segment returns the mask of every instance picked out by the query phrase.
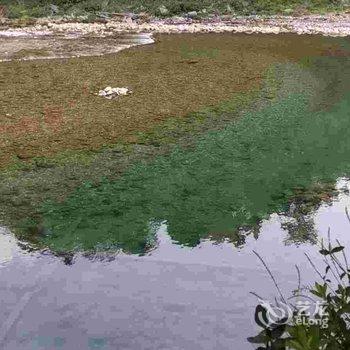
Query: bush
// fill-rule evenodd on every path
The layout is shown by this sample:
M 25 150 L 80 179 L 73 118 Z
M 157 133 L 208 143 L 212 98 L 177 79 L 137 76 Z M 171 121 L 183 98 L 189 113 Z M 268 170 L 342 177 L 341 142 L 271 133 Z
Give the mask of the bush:
M 7 5 L 10 18 L 36 17 L 47 16 L 51 15 L 50 4 L 58 5 L 61 14 L 68 13 L 94 13 L 102 11 L 111 12 L 126 12 L 130 11 L 137 12 L 145 11 L 156 15 L 160 6 L 165 6 L 168 11 L 168 16 L 181 14 L 193 11 L 199 11 L 206 8 L 209 12 L 224 13 L 233 11 L 238 14 L 245 14 L 264 13 L 269 14 L 282 12 L 287 9 L 290 10 L 296 10 L 301 8 L 313 11 L 319 11 L 341 9 L 344 4 L 344 0 L 215 0 L 147 0 L 89 0 L 0 0 L 0 5 Z
M 318 301 L 323 307 L 311 317 L 305 311 L 301 311 L 298 305 L 287 304 L 286 299 L 282 296 L 284 308 L 286 311 L 285 305 L 290 310 L 294 310 L 291 318 L 286 317 L 287 312 L 282 312 L 280 318 L 271 323 L 269 306 L 263 303 L 257 306 L 255 312 L 255 322 L 264 329 L 257 336 L 248 338 L 249 343 L 262 344 L 257 350 L 284 350 L 288 349 L 293 350 L 350 350 L 350 270 L 346 256 L 343 251 L 344 247 L 337 242 L 337 246 L 333 246 L 329 242 L 327 247 L 323 246 L 319 252 L 326 263 L 324 274 L 322 274 L 308 256 L 307 257 L 321 281 L 315 283 L 313 287 L 308 289 L 309 295 L 317 297 Z M 300 285 L 294 296 L 300 296 Z M 272 277 L 272 274 L 264 262 L 264 264 Z M 281 304 L 279 304 L 277 309 L 281 310 Z

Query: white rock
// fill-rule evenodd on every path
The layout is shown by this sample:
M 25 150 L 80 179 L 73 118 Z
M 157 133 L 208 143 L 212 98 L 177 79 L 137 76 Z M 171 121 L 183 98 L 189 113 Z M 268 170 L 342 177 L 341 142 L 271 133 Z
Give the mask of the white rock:
M 197 11 L 191 11 L 187 13 L 187 17 L 190 18 L 194 18 L 198 16 L 198 15 Z
M 132 93 L 132 92 L 129 88 L 125 87 L 119 87 L 113 88 L 109 86 L 102 90 L 101 90 L 98 92 L 98 96 L 101 96 L 110 99 L 114 98 L 118 96 L 124 96 Z
M 163 16 L 165 16 L 169 14 L 169 10 L 163 5 L 162 5 L 158 8 L 158 12 Z

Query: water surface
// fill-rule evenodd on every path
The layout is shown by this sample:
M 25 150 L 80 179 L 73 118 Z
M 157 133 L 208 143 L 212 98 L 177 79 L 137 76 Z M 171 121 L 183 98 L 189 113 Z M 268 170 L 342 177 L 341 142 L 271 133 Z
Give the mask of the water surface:
M 245 246 L 239 249 L 229 242 L 217 243 L 205 239 L 195 248 L 181 247 L 169 238 L 166 223 L 157 230 L 157 246 L 153 251 L 142 257 L 119 254 L 113 259 L 94 259 L 76 256 L 73 265 L 66 265 L 50 254 L 26 253 L 17 246 L 15 240 L 3 232 L 1 236 L 0 270 L 1 278 L 7 282 L 1 292 L 1 315 L 0 341 L 4 350 L 32 349 L 70 349 L 74 347 L 93 349 L 99 343 L 101 349 L 209 349 L 253 349 L 245 340 L 248 335 L 255 334 L 253 314 L 257 299 L 248 292 L 254 291 L 271 302 L 276 294 L 272 282 L 252 251 L 256 250 L 262 255 L 277 279 L 284 293 L 288 295 L 298 285 L 295 264 L 300 267 L 303 286 L 315 281 L 315 274 L 304 256 L 305 251 L 317 262 L 319 258 L 316 247 L 311 242 L 300 245 L 288 244 L 288 232 L 280 225 L 287 221 L 285 217 L 275 214 L 261 224 L 258 239 L 251 235 L 247 237 Z M 331 238 L 340 240 L 348 249 L 350 245 L 350 224 L 345 214 L 345 208 L 350 205 L 349 182 L 340 178 L 337 184 L 342 193 L 329 204 L 323 205 L 309 217 L 319 238 L 328 239 L 328 228 L 331 227 Z

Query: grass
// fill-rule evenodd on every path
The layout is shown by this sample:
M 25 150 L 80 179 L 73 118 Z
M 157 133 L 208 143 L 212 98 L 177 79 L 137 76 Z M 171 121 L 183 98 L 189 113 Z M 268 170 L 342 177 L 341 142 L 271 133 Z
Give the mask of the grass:
M 19 18 L 26 19 L 30 17 L 38 17 L 54 15 L 62 15 L 66 14 L 76 16 L 87 16 L 87 18 L 94 19 L 93 15 L 102 13 L 125 12 L 147 12 L 153 15 L 166 16 L 180 15 L 192 11 L 197 11 L 199 15 L 205 16 L 209 13 L 230 14 L 264 14 L 283 13 L 318 12 L 340 10 L 346 9 L 346 2 L 339 0 L 229 0 L 218 0 L 214 1 L 208 0 L 130 0 L 85 0 L 81 1 L 73 0 L 20 0 L 0 0 L 0 4 L 7 6 L 7 15 L 11 18 Z M 56 4 L 58 7 L 57 12 L 52 8 L 51 4 Z M 166 7 L 166 12 L 159 11 L 161 6 Z

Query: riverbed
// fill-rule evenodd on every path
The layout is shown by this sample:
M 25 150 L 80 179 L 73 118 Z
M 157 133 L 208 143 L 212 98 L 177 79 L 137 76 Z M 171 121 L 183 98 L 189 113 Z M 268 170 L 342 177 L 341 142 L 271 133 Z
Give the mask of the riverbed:
M 321 238 L 327 239 L 330 226 L 332 240 L 338 239 L 348 247 L 347 231 L 350 224 L 344 210 L 349 204 L 350 145 L 347 138 L 349 107 L 349 38 L 294 35 L 201 34 L 157 35 L 153 44 L 149 36 L 131 37 L 137 43 L 149 44 L 116 53 L 119 44 L 130 45 L 130 37 L 85 38 L 84 53 L 71 44 L 65 52 L 60 51 L 68 40 L 79 41 L 79 37 L 55 38 L 57 46 L 53 47 L 47 34 L 29 39 L 39 47 L 34 53 L 25 49 L 8 54 L 0 65 L 2 94 L 1 133 L 1 223 L 11 229 L 2 228 L 0 257 L 2 278 L 6 283 L 1 292 L 2 321 L 0 342 L 3 349 L 150 349 L 251 349 L 245 338 L 255 333 L 253 314 L 257 299 L 248 292 L 253 291 L 271 301 L 276 293 L 272 282 L 252 250 L 264 257 L 286 294 L 296 288 L 297 276 L 294 264 L 301 266 L 303 284 L 313 283 L 316 277 L 305 256 L 305 251 L 316 261 Z M 108 101 L 96 93 L 107 85 L 131 85 L 134 94 Z M 96 41 L 107 50 L 105 56 L 97 57 L 91 49 Z

